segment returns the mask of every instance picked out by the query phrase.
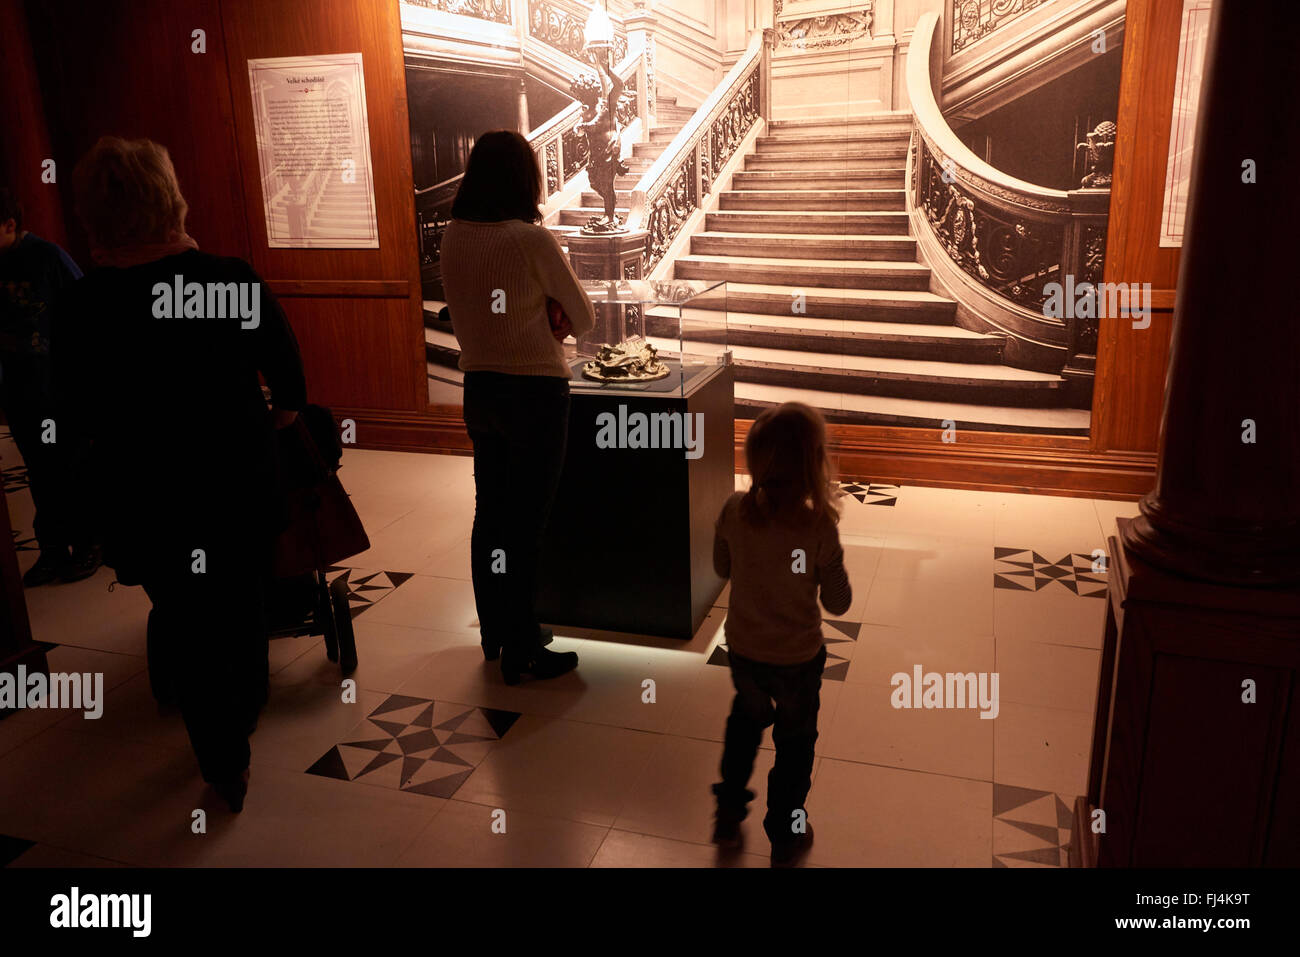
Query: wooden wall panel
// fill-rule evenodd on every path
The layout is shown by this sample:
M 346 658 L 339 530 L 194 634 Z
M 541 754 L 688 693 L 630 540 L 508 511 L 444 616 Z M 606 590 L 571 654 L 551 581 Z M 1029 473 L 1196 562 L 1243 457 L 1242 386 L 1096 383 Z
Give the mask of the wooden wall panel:
M 408 409 L 411 405 L 410 384 L 411 356 L 407 343 L 410 323 L 409 303 L 407 299 L 342 297 L 328 298 L 304 297 L 281 297 L 281 302 L 299 341 L 312 401 L 331 407 L 378 410 Z M 427 390 L 423 399 L 427 406 Z
M 1136 330 L 1130 317 L 1107 318 L 1101 321 L 1096 388 L 1094 394 L 1092 438 L 1095 449 L 1155 451 L 1162 410 L 1180 249 L 1158 246 L 1177 65 L 1182 0 L 1129 0 L 1127 8 L 1105 280 L 1109 282 L 1150 283 L 1153 299 L 1150 328 Z
M 254 266 L 281 293 L 295 285 L 306 297 L 285 303 L 304 348 L 313 399 L 327 405 L 406 411 L 427 409 L 427 387 L 404 68 L 398 3 L 389 1 L 360 3 L 349 0 L 318 0 L 311 4 L 309 16 L 297 0 L 222 0 L 228 65 L 239 147 L 238 161 L 246 188 L 244 207 Z M 268 249 L 247 67 L 247 59 L 362 52 L 380 247 L 376 249 Z
M 89 265 L 87 242 L 73 211 L 70 190 L 71 173 L 77 161 L 101 135 L 150 138 L 168 147 L 190 209 L 186 227 L 202 249 L 222 255 L 248 257 L 249 247 L 243 214 L 244 198 L 238 169 L 219 0 L 190 0 L 182 4 L 161 0 L 106 0 L 93 4 L 70 0 L 40 0 L 27 6 L 68 225 L 71 251 L 82 266 Z M 206 31 L 207 53 L 191 53 L 192 30 Z

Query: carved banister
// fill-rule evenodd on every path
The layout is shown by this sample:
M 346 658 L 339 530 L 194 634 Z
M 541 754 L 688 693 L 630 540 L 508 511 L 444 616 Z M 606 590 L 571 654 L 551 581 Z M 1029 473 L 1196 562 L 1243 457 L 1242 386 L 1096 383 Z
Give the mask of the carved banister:
M 1021 341 L 1011 346 L 1011 355 L 1039 367 L 1090 374 L 1095 362 L 1097 321 L 1068 307 L 1058 316 L 1049 307 L 1059 287 L 1080 289 L 1085 282 L 1096 286 L 1102 281 L 1109 189 L 1059 190 L 1035 185 L 1002 172 L 975 155 L 948 125 L 935 96 L 940 49 L 939 17 L 930 12 L 917 20 L 904 74 L 914 117 L 909 159 L 908 208 L 923 254 L 935 269 L 937 277 L 991 327 Z
M 745 52 L 633 188 L 627 227 L 648 230 L 642 275 L 648 275 L 663 256 L 685 221 L 711 189 L 718 169 L 727 162 L 756 121 L 764 114 L 765 65 L 770 53 L 763 31 L 755 31 Z
M 579 0 L 527 0 L 528 35 L 533 38 L 575 59 L 585 60 L 585 25 L 591 10 L 589 5 Z M 612 12 L 607 12 L 615 33 L 613 53 L 615 62 L 622 62 L 629 54 L 627 32 L 623 19 Z

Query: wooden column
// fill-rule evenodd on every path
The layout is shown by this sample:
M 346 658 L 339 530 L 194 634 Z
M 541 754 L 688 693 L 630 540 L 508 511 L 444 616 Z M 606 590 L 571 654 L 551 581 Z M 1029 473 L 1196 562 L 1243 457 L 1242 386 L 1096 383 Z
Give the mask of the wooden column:
M 1189 201 L 1188 224 L 1180 270 L 1156 487 L 1141 502 L 1141 517 L 1129 528 L 1123 543 L 1150 564 L 1205 581 L 1247 585 L 1300 583 L 1300 326 L 1296 310 L 1294 225 L 1300 213 L 1300 201 L 1291 172 L 1300 153 L 1300 124 L 1294 122 L 1294 93 L 1300 86 L 1300 61 L 1289 47 L 1289 6 L 1274 2 L 1248 12 L 1217 3 L 1208 42 Z M 1255 182 L 1244 181 L 1252 165 Z
M 1082 864 L 1108 866 L 1294 866 L 1300 863 L 1300 584 L 1300 323 L 1296 321 L 1292 226 L 1300 207 L 1289 172 L 1300 151 L 1300 130 L 1289 108 L 1300 79 L 1300 62 L 1290 49 L 1286 5 L 1274 2 L 1242 11 L 1220 2 L 1211 23 L 1179 282 L 1156 487 L 1141 503 L 1141 518 L 1119 522 L 1119 536 L 1111 539 L 1109 608 L 1103 641 L 1088 793 L 1076 802 L 1074 848 Z

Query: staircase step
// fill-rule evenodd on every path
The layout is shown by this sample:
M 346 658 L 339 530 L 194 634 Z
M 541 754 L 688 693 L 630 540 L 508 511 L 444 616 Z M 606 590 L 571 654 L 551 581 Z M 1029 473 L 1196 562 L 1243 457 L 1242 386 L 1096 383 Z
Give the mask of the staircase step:
M 800 171 L 811 170 L 884 169 L 896 169 L 903 165 L 904 152 L 896 155 L 870 155 L 860 151 L 827 150 L 807 150 L 799 152 L 760 152 L 747 155 L 744 164 L 744 170 Z
M 902 290 L 847 289 L 823 287 L 800 288 L 795 286 L 745 282 L 737 279 L 728 283 L 726 303 L 717 303 L 718 309 L 724 306 L 730 311 L 789 317 L 801 322 L 805 317 L 952 326 L 955 320 L 957 302 L 926 291 Z M 794 313 L 796 292 L 802 295 L 803 312 Z M 701 304 L 706 309 L 714 304 L 710 302 Z
M 887 128 L 901 126 L 911 129 L 913 119 L 911 111 L 885 111 L 869 114 L 846 116 L 808 116 L 796 118 L 772 120 L 768 125 L 771 130 L 775 131 L 820 129 L 818 128 L 836 129 L 864 127 L 870 129 Z
M 867 395 L 1040 408 L 1060 404 L 1065 380 L 1060 376 L 1023 370 L 995 363 L 970 363 L 809 352 L 739 345 L 731 347 L 737 381 Z
M 890 157 L 901 158 L 906 156 L 908 145 L 906 140 L 896 139 L 882 141 L 865 137 L 815 137 L 793 136 L 789 137 L 759 136 L 756 143 L 756 153 L 761 156 L 816 153 L 823 149 L 834 154 L 857 155 L 867 157 Z
M 424 331 L 426 362 L 447 369 L 458 369 L 460 350 L 458 341 L 450 331 L 444 331 L 435 319 L 431 325 L 426 324 Z
M 799 259 L 858 260 L 882 260 L 916 262 L 916 240 L 906 235 L 861 236 L 828 234 L 706 232 L 695 233 L 691 241 L 691 252 L 698 255 L 759 257 L 772 256 Z
M 603 208 L 604 199 L 598 193 L 593 190 L 586 190 L 581 193 L 581 203 L 585 206 L 594 206 Z M 620 189 L 616 187 L 616 204 L 619 206 L 626 206 L 631 202 L 632 189 Z
M 648 141 L 652 144 L 668 144 L 679 133 L 682 128 L 683 124 L 673 124 L 669 125 L 660 125 L 650 132 Z
M 734 190 L 720 192 L 720 208 L 726 210 L 755 210 L 764 209 L 797 211 L 804 210 L 839 210 L 848 211 L 871 210 L 905 210 L 905 194 L 903 189 L 847 189 L 843 190 Z
M 831 211 L 766 211 L 721 210 L 707 214 L 705 228 L 713 232 L 731 231 L 746 232 L 774 232 L 820 234 L 904 234 L 909 227 L 906 211 L 865 211 L 853 212 Z
M 661 141 L 655 140 L 650 142 L 638 142 L 633 144 L 632 156 L 636 158 L 648 158 L 652 160 L 657 158 L 668 144 L 668 141 Z
M 705 279 L 758 283 L 788 283 L 792 280 L 802 281 L 802 285 L 791 284 L 791 288 L 825 287 L 858 289 L 927 290 L 930 278 L 930 268 L 915 262 L 859 261 L 850 262 L 825 259 L 811 259 L 690 255 L 676 258 L 674 274 L 676 278 Z
M 577 207 L 568 207 L 560 210 L 559 225 L 584 226 L 592 217 L 604 215 L 603 207 L 599 207 L 588 205 Z M 625 217 L 629 214 L 629 208 L 625 206 L 616 206 L 616 214 Z
M 862 424 L 942 429 L 946 420 L 957 423 L 958 428 L 970 431 L 1078 435 L 1088 435 L 1090 414 L 1088 410 L 985 405 L 855 394 L 784 387 L 737 381 L 734 387 L 736 418 L 754 418 L 763 410 L 790 401 L 803 402 L 819 409 L 829 422 L 836 424 Z
M 1001 362 L 1005 341 L 1002 336 L 977 333 L 959 327 L 909 323 L 811 318 L 804 316 L 775 316 L 758 313 L 728 312 L 725 334 L 714 335 L 706 324 L 694 323 L 682 325 L 682 335 L 689 341 L 718 341 L 733 346 L 751 346 L 836 355 L 851 355 L 988 364 Z M 646 316 L 646 334 L 671 338 L 677 333 L 678 320 L 670 310 L 660 312 L 652 308 Z
M 754 188 L 759 189 L 801 189 L 894 187 L 901 188 L 905 185 L 905 169 L 880 168 L 876 169 L 806 170 L 741 170 L 734 175 L 731 185 L 736 189 Z
M 776 149 L 805 150 L 823 146 L 842 150 L 868 148 L 907 149 L 910 139 L 910 130 L 853 130 L 846 129 L 835 131 L 813 131 L 803 132 L 787 131 L 767 133 L 757 138 L 756 145 L 761 153 Z

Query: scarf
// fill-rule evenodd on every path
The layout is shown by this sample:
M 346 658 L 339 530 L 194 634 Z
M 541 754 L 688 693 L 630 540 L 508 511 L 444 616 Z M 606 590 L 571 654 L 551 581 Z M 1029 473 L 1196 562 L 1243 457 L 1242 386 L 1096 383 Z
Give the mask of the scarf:
M 92 258 L 96 265 L 117 268 L 126 268 L 154 261 L 192 249 L 198 249 L 198 243 L 183 231 L 172 231 L 166 242 L 109 248 L 93 248 L 91 252 Z

